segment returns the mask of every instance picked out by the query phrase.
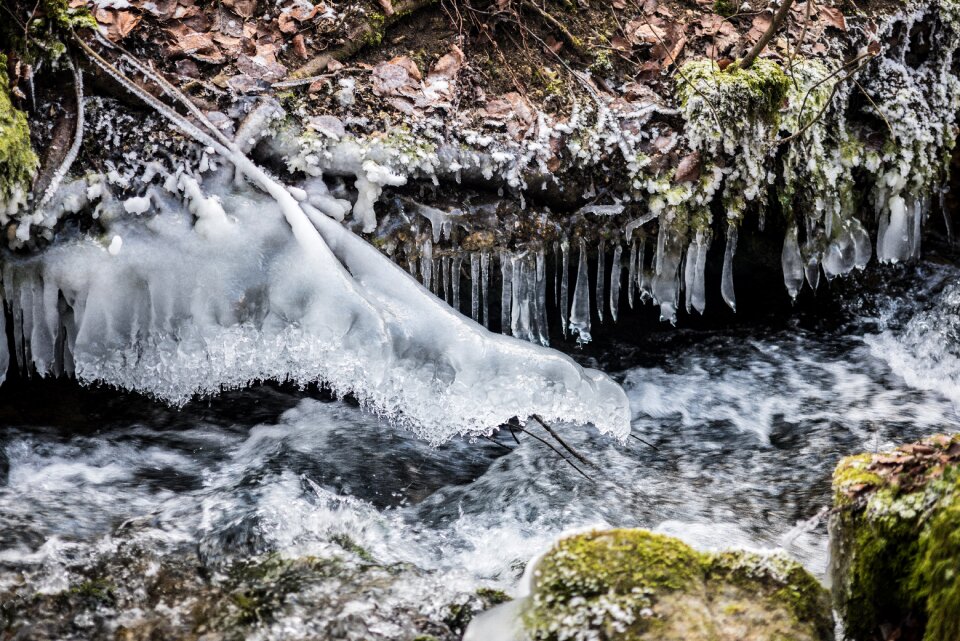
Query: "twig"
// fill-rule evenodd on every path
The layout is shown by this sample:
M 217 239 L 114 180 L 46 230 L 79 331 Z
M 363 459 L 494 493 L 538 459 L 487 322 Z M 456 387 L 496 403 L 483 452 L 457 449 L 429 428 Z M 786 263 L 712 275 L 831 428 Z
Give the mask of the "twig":
M 513 449 L 503 444 L 489 436 L 485 435 L 481 435 L 481 437 L 502 448 L 509 452 L 513 452 Z
M 657 451 L 659 451 L 659 448 L 647 441 L 631 433 L 632 434 L 629 434 L 630 437 L 635 439 Z
M 771 23 L 768 28 L 750 51 L 741 61 L 739 65 L 739 69 L 749 69 L 757 58 L 785 21 L 793 4 L 794 0 L 781 0 L 781 4 L 775 14 Z
M 816 123 L 830 105 L 840 85 L 859 71 L 867 63 L 859 64 L 859 65 L 842 78 L 833 84 L 830 95 L 813 119 L 794 133 L 784 138 L 774 141 L 773 145 L 778 146 L 788 142 L 799 137 L 813 125 Z M 812 91 L 847 68 L 865 59 L 871 59 L 876 55 L 868 52 L 859 56 L 838 68 L 809 88 L 804 97 L 797 115 L 797 121 L 799 125 L 807 101 Z
M 537 13 L 558 30 L 563 37 L 577 53 L 584 57 L 588 55 L 579 39 L 575 36 L 556 18 L 551 14 L 531 0 L 522 0 L 521 5 L 533 10 Z
M 796 55 L 801 53 L 801 49 L 804 43 L 810 22 L 812 7 L 815 1 L 811 0 L 807 0 L 804 22 L 800 37 L 794 49 L 793 55 L 788 55 L 788 68 L 795 87 L 799 90 L 794 73 L 794 59 Z
M 882 119 L 890 132 L 892 138 L 896 138 L 896 133 L 888 120 L 880 108 L 869 94 L 864 88 L 856 79 L 852 79 L 853 84 L 858 88 L 874 108 Z
M 546 445 L 551 449 L 565 462 L 575 469 L 581 475 L 592 483 L 596 483 L 596 481 L 584 472 L 571 461 L 564 456 L 560 450 L 559 450 L 550 443 L 544 439 L 524 428 L 519 426 L 516 428 L 527 434 L 531 437 Z
M 579 460 L 585 464 L 595 467 L 595 465 L 571 446 L 564 441 L 539 415 L 533 415 L 533 419 L 543 427 L 562 447 Z
M 77 157 L 82 143 L 84 127 L 83 81 L 81 68 L 72 60 L 68 58 L 69 65 L 73 73 L 76 105 L 76 119 L 74 137 L 71 145 L 63 159 L 51 178 L 49 183 L 45 188 L 42 196 L 34 210 L 42 209 L 51 199 Z

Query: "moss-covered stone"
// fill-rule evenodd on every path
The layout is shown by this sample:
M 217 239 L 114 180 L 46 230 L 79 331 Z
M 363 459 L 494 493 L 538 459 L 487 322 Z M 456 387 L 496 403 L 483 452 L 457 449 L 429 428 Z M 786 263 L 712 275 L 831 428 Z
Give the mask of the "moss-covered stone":
M 604 639 L 612 641 L 730 640 L 761 639 L 799 640 L 832 639 L 833 626 L 828 594 L 799 564 L 781 556 L 767 556 L 739 551 L 710 554 L 698 552 L 676 539 L 642 530 L 617 530 L 595 532 L 563 539 L 538 563 L 533 574 L 532 594 L 522 620 L 529 637 L 540 640 L 573 639 Z
M 847 636 L 855 641 L 878 639 L 882 630 L 895 630 L 903 638 L 921 638 L 925 641 L 954 641 L 960 638 L 960 434 L 952 437 L 940 435 L 879 454 L 864 454 L 844 458 L 834 473 L 835 512 L 831 519 L 831 569 L 836 607 L 844 617 Z
M 7 75 L 7 58 L 0 53 L 0 205 L 27 192 L 38 165 L 38 159 L 32 147 L 26 114 L 14 107 Z

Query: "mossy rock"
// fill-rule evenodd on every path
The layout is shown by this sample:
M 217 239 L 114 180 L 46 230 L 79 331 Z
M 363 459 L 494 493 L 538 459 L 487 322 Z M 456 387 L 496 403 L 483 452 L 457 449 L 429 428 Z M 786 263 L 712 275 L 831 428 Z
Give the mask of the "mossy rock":
M 835 511 L 830 520 L 831 570 L 836 607 L 844 618 L 846 634 L 853 641 L 893 638 L 929 641 L 955 641 L 960 638 L 960 435 L 938 435 L 879 454 L 863 454 L 844 458 L 836 468 L 833 482 Z
M 740 551 L 712 554 L 702 553 L 673 538 L 641 530 L 616 529 L 580 535 L 560 540 L 538 563 L 533 573 L 532 593 L 523 615 L 523 625 L 528 638 L 546 641 L 565 639 L 601 639 L 609 641 L 746 641 L 792 641 L 833 639 L 833 624 L 828 593 L 798 563 L 780 555 L 769 556 Z
M 4 202 L 11 199 L 20 198 L 29 190 L 32 179 L 38 165 L 38 159 L 31 145 L 30 134 L 26 114 L 14 107 L 7 75 L 7 58 L 0 53 L 0 211 L 2 211 Z

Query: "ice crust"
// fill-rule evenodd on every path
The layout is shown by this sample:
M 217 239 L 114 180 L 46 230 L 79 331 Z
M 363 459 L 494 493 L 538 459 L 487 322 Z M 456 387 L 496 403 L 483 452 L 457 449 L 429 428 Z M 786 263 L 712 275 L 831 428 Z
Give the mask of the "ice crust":
M 123 251 L 111 252 L 97 239 L 82 237 L 55 245 L 39 255 L 6 262 L 3 273 L 4 298 L 13 316 L 17 366 L 45 375 L 71 373 L 84 383 L 104 383 L 158 397 L 174 404 L 267 378 L 305 383 L 323 381 L 339 394 L 352 393 L 367 407 L 412 429 L 433 443 L 458 435 L 486 433 L 513 417 L 541 416 L 544 420 L 594 424 L 600 430 L 623 438 L 629 430 L 629 407 L 621 387 L 599 372 L 582 368 L 562 353 L 487 331 L 430 294 L 416 280 L 334 219 L 313 210 L 305 218 L 294 198 L 277 183 L 278 192 L 268 195 L 234 183 L 227 171 L 214 178 L 181 175 L 173 193 L 153 191 L 154 215 L 116 220 L 110 234 L 123 239 Z M 530 281 L 539 281 L 535 261 Z M 2 348 L 0 363 L 9 356 Z

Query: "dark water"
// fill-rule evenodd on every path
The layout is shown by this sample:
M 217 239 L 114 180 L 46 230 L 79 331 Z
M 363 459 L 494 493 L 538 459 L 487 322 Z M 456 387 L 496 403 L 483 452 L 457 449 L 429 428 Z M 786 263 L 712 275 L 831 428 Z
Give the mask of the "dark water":
M 462 627 L 457 606 L 482 607 L 474 593 L 481 587 L 512 590 L 526 562 L 562 532 L 589 527 L 638 526 L 669 533 L 705 549 L 736 547 L 785 550 L 822 577 L 826 566 L 826 530 L 816 516 L 830 501 L 829 476 L 839 456 L 957 428 L 960 396 L 960 270 L 925 264 L 912 277 L 911 297 L 866 296 L 850 301 L 844 320 L 825 330 L 796 326 L 674 333 L 664 342 L 655 337 L 606 349 L 596 363 L 621 380 L 632 403 L 634 437 L 621 445 L 587 429 L 559 428 L 565 440 L 589 458 L 588 480 L 535 436 L 549 436 L 532 423 L 518 441 L 502 432 L 492 441 L 454 442 L 435 449 L 344 402 L 311 392 L 265 386 L 176 412 L 115 394 L 49 390 L 39 404 L 7 399 L 0 413 L 6 425 L 0 438 L 0 626 L 27 638 L 135 638 L 280 638 L 409 639 L 423 632 L 454 639 Z M 281 564 L 279 570 L 263 571 L 263 563 Z M 253 578 L 242 573 L 258 562 Z M 249 599 L 267 604 L 250 610 Z

